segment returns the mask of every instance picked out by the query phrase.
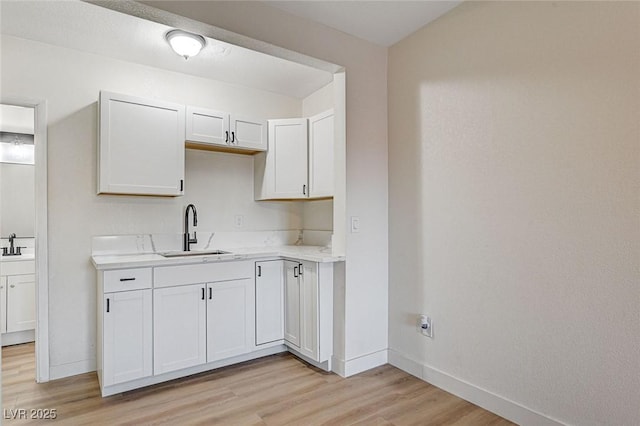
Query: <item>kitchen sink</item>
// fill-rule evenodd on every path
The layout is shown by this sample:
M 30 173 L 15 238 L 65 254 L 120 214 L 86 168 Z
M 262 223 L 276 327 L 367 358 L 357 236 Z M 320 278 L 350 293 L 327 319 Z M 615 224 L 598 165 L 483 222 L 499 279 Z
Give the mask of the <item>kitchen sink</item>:
M 230 252 L 219 250 L 205 250 L 201 251 L 197 250 L 190 251 L 183 251 L 167 252 L 159 253 L 161 256 L 169 258 L 177 257 L 198 256 L 219 255 L 226 254 L 230 254 Z

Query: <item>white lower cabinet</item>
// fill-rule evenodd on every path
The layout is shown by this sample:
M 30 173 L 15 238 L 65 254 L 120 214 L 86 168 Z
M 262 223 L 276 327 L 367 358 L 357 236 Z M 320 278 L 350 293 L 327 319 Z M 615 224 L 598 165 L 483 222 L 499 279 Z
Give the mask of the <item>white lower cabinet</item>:
M 284 261 L 284 267 L 285 271 L 284 276 L 285 297 L 284 320 L 284 336 L 286 343 L 300 349 L 300 312 L 301 290 L 301 283 L 299 277 L 299 270 L 300 264 L 296 261 Z
M 6 328 L 6 306 L 7 306 L 6 302 L 7 280 L 7 276 L 0 276 L 0 310 L 1 308 L 0 315 L 0 333 L 6 333 L 7 329 Z
M 103 397 L 217 367 L 283 351 L 285 343 L 293 353 L 324 364 L 320 367 L 329 369 L 332 350 L 332 332 L 333 264 L 295 261 L 278 259 L 253 262 L 246 260 L 98 271 L 98 318 L 97 369 Z
M 102 383 L 104 387 L 145 377 L 152 375 L 152 290 L 146 290 L 126 291 L 104 294 L 103 312 L 103 342 Z
M 0 276 L 0 333 L 4 334 L 2 341 L 2 345 L 12 345 L 35 341 L 36 312 L 35 305 L 35 260 L 13 260 L 11 261 L 3 261 L 1 269 L 4 275 Z
M 6 311 L 7 315 L 6 326 L 7 332 L 14 332 L 35 329 L 35 274 L 28 274 L 26 275 L 11 275 L 7 277 L 7 300 Z
M 284 295 L 283 260 L 274 260 L 272 261 L 266 261 L 256 262 L 256 283 L 255 287 L 256 299 L 256 345 L 262 345 L 283 340 L 284 336 Z
M 208 284 L 207 289 L 207 362 L 215 361 L 251 352 L 253 345 L 253 339 L 252 326 L 254 325 L 252 279 L 244 279 Z
M 224 263 L 156 268 L 154 275 L 154 310 L 153 314 L 154 354 L 154 374 L 161 374 L 220 360 L 247 353 L 253 349 L 254 333 L 254 299 L 252 266 L 250 262 Z M 198 284 L 189 284 L 189 282 L 201 282 Z
M 306 357 L 318 362 L 324 362 L 329 360 L 332 354 L 333 344 L 332 340 L 333 318 L 333 264 L 322 264 L 306 261 L 300 262 L 286 260 L 285 265 L 285 343 L 290 347 Z
M 153 291 L 153 302 L 154 374 L 160 374 L 205 363 L 206 359 L 206 311 L 205 284 L 195 284 L 157 289 Z

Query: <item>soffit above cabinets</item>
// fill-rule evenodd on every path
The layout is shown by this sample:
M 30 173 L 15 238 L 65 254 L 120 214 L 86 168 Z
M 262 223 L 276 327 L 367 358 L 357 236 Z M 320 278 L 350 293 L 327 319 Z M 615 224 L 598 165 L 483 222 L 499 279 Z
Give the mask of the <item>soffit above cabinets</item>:
M 80 1 L 30 1 L 4 2 L 0 3 L 0 33 L 8 35 L 82 51 L 154 67 L 215 80 L 251 87 L 302 99 L 332 81 L 332 73 L 237 46 L 206 38 L 207 45 L 199 55 L 186 60 L 173 52 L 164 37 L 172 27 Z

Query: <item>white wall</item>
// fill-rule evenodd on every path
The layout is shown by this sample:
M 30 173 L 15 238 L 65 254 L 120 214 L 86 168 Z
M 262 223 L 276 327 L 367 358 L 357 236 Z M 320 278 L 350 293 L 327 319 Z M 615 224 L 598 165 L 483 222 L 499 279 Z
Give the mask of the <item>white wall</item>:
M 1 42 L 2 53 L 1 84 L 3 97 L 44 99 L 48 101 L 49 233 L 50 357 L 52 378 L 92 370 L 95 364 L 95 272 L 90 263 L 90 237 L 96 235 L 146 233 L 182 233 L 184 205 L 192 201 L 199 209 L 199 227 L 203 230 L 233 230 L 233 214 L 244 213 L 246 229 L 299 229 L 302 225 L 300 203 L 256 203 L 251 201 L 252 158 L 205 152 L 186 151 L 186 193 L 184 197 L 170 198 L 96 195 L 97 100 L 100 89 L 128 94 L 226 110 L 246 115 L 273 118 L 301 115 L 301 101 L 275 94 L 160 70 L 3 35 Z
M 333 199 L 329 200 L 321 200 L 309 202 L 305 202 L 303 206 L 303 221 L 305 229 L 314 230 L 333 230 Z M 309 117 L 326 111 L 334 107 L 333 95 L 334 91 L 334 85 L 333 82 L 302 99 L 302 117 Z
M 390 347 L 398 356 L 424 367 L 423 375 L 448 376 L 451 384 L 481 388 L 474 394 L 488 400 L 481 389 L 561 422 L 580 425 L 640 425 L 640 98 L 640 3 L 613 2 L 468 2 L 391 48 L 389 59 L 390 271 Z M 434 340 L 426 339 L 416 332 L 415 317 L 424 311 L 434 319 Z M 523 424 L 541 424 L 526 419 Z
M 161 1 L 146 3 L 168 11 L 336 64 L 344 66 L 346 73 L 346 216 L 360 215 L 361 231 L 357 234 L 346 234 L 346 275 L 344 309 L 345 316 L 344 353 L 338 355 L 348 374 L 386 361 L 387 336 L 388 248 L 387 100 L 387 49 L 364 41 L 328 27 L 294 16 L 260 2 L 203 2 Z

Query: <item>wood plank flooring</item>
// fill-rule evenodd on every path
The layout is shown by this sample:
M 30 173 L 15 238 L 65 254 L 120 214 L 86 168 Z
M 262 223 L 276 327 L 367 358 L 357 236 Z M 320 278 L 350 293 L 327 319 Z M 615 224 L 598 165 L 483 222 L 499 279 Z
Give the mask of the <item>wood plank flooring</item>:
M 96 373 L 88 373 L 39 385 L 35 383 L 35 360 L 33 343 L 2 348 L 2 385 L 4 409 L 57 409 L 56 420 L 7 419 L 7 411 L 3 410 L 4 424 L 27 425 L 53 422 L 72 425 L 354 425 L 512 425 L 508 421 L 424 382 L 390 365 L 385 365 L 346 379 L 317 369 L 288 354 L 280 354 L 101 399 Z

